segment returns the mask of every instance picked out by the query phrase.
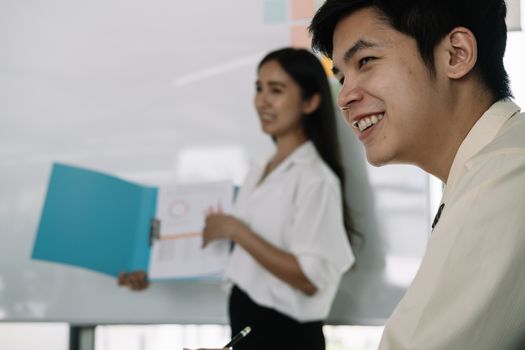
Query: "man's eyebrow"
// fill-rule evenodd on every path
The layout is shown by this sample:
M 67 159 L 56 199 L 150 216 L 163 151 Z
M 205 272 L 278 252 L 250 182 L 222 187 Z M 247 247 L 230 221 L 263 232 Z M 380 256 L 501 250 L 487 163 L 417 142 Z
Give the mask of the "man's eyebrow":
M 345 52 L 343 56 L 343 62 L 347 62 L 351 60 L 353 56 L 363 49 L 376 47 L 379 45 L 378 44 L 362 39 L 360 39 Z M 333 74 L 335 75 L 339 72 L 338 68 L 334 66 L 332 69 Z
M 375 47 L 379 46 L 375 43 L 361 39 L 360 39 L 353 45 L 344 53 L 343 58 L 344 62 L 347 62 L 352 59 L 353 56 L 361 50 L 363 49 Z

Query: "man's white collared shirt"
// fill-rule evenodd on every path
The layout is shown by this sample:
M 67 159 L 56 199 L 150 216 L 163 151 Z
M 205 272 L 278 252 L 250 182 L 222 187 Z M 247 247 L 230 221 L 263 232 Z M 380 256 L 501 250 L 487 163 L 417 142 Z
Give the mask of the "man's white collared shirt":
M 525 114 L 519 114 L 519 107 L 508 99 L 496 103 L 478 120 L 461 145 L 454 159 L 442 200 L 444 207 L 440 218 L 432 234 L 420 268 L 413 282 L 386 325 L 380 346 L 381 350 L 500 350 L 517 349 L 517 344 L 525 334 Z

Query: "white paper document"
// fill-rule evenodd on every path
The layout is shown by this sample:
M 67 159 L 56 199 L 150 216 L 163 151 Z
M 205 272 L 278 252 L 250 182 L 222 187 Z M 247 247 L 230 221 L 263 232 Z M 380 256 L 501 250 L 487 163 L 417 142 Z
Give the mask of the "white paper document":
M 199 278 L 209 276 L 219 276 L 223 271 L 229 256 L 230 242 L 226 240 L 213 241 L 202 249 L 202 231 L 204 227 L 206 215 L 211 211 L 219 211 L 226 214 L 231 213 L 233 198 L 233 184 L 229 181 L 160 187 L 158 192 L 157 201 L 156 218 L 160 220 L 160 235 L 153 243 L 151 252 L 148 272 L 151 279 Z

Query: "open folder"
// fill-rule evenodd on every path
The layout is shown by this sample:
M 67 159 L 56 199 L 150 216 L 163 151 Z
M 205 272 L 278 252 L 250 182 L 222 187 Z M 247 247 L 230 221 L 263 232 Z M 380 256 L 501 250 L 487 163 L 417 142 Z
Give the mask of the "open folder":
M 73 265 L 115 276 L 124 271 L 142 270 L 147 271 L 150 279 L 174 279 L 216 276 L 222 273 L 228 258 L 230 244 L 225 241 L 214 241 L 205 248 L 201 248 L 203 227 L 207 211 L 231 212 L 234 185 L 229 181 L 159 187 L 146 186 L 130 182 L 108 174 L 88 169 L 55 163 L 52 170 L 31 258 Z

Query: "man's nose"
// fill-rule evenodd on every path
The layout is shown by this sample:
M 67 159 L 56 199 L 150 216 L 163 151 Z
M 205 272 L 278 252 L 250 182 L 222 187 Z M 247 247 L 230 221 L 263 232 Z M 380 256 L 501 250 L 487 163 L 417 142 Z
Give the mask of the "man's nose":
M 345 80 L 338 95 L 337 102 L 338 106 L 342 109 L 347 109 L 351 107 L 352 103 L 361 100 L 363 97 L 363 91 L 361 87 L 357 84 L 350 82 L 352 81 Z

